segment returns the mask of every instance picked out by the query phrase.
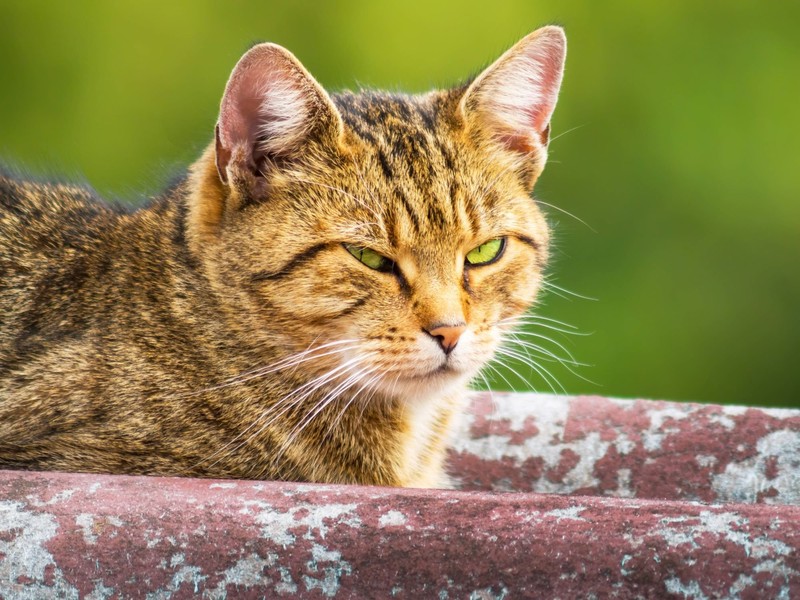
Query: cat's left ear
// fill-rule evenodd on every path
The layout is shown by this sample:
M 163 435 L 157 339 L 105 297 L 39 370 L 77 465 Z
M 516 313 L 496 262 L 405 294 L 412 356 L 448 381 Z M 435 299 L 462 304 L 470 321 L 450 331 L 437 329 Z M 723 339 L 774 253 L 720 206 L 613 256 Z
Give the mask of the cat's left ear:
M 468 125 L 475 125 L 502 147 L 526 158 L 532 158 L 543 167 L 550 130 L 550 120 L 556 105 L 563 74 L 566 51 L 566 38 L 562 27 L 548 26 L 539 29 L 525 37 L 504 54 L 475 79 L 461 98 L 460 109 Z
M 299 157 L 309 141 L 327 136 L 333 143 L 340 136 L 343 128 L 340 115 L 328 95 L 291 52 L 276 44 L 266 43 L 254 46 L 237 63 L 227 84 L 221 104 L 219 119 L 216 130 L 216 165 L 221 180 L 226 184 L 233 172 L 243 172 L 257 179 L 262 178 L 272 165 L 280 161 Z

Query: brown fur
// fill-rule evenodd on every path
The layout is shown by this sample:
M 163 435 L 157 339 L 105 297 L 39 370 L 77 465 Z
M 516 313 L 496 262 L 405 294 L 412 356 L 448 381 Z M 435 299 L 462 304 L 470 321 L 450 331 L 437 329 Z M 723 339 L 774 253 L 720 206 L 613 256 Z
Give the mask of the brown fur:
M 444 485 L 443 458 L 449 432 L 460 411 L 468 381 L 490 358 L 508 321 L 534 302 L 547 256 L 547 225 L 529 194 L 544 164 L 546 131 L 510 136 L 469 103 L 478 96 L 463 88 L 417 96 L 365 92 L 328 97 L 289 53 L 266 44 L 251 51 L 237 68 L 225 94 L 217 137 L 179 185 L 133 213 L 105 204 L 85 188 L 0 177 L 0 467 L 419 486 Z M 259 140 L 240 92 L 265 68 L 275 70 L 271 77 L 296 85 L 306 120 L 282 139 Z M 468 332 L 447 360 L 427 330 L 452 319 L 462 319 Z M 466 269 L 463 256 L 473 248 L 499 235 L 508 237 L 504 255 L 494 264 Z M 372 270 L 347 253 L 345 242 L 370 248 L 396 262 L 395 273 Z M 533 33 L 500 60 L 510 61 L 536 41 Z M 319 386 L 308 383 L 339 367 L 341 373 Z M 363 378 L 346 388 L 345 377 L 366 368 Z M 541 36 L 561 36 L 554 27 Z

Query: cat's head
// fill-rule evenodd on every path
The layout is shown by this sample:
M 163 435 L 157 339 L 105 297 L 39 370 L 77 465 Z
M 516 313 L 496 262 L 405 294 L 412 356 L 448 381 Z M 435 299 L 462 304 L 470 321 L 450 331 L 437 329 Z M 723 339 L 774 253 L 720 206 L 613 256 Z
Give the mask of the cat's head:
M 428 396 L 472 377 L 491 358 L 511 320 L 531 306 L 541 285 L 548 250 L 548 228 L 530 194 L 546 160 L 550 122 L 562 77 L 566 40 L 560 27 L 544 27 L 524 38 L 466 86 L 414 96 L 367 92 L 328 95 L 289 51 L 272 44 L 255 45 L 237 64 L 225 89 L 214 144 L 194 169 L 188 219 L 189 241 L 227 305 L 226 315 L 258 343 L 300 355 L 295 361 L 317 376 L 336 368 L 332 381 L 351 381 L 407 397 Z

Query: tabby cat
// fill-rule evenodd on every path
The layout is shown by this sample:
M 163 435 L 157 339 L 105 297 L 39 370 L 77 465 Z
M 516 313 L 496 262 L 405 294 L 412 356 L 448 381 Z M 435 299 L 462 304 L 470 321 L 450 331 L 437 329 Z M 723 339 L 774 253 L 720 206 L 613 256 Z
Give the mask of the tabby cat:
M 539 291 L 548 251 L 548 227 L 530 194 L 546 160 L 550 121 L 562 77 L 566 41 L 562 29 L 549 25 L 525 37 L 467 85 L 415 96 L 368 91 L 328 95 L 290 52 L 274 44 L 257 44 L 240 59 L 226 85 L 213 141 L 180 183 L 134 212 L 107 204 L 83 187 L 0 176 L 0 468 L 268 479 L 426 487 L 447 485 L 444 458 L 449 432 L 463 407 L 468 386 Z

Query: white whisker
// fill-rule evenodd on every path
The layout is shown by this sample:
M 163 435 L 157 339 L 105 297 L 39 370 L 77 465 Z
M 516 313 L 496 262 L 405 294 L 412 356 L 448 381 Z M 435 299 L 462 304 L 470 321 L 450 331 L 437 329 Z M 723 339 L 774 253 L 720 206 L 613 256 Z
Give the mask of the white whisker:
M 568 335 L 585 336 L 589 336 L 593 334 L 590 332 L 583 332 L 577 331 L 577 328 L 563 323 L 564 326 L 573 328 L 572 330 L 564 329 L 563 327 L 559 327 L 537 320 L 534 315 L 530 315 L 528 318 L 524 317 L 518 318 L 513 324 L 513 326 L 532 326 L 539 327 Z
M 561 137 L 566 135 L 585 126 L 586 125 L 577 125 L 563 132 L 562 132 L 555 136 L 550 138 L 548 142 L 548 145 L 553 143 L 553 142 Z M 549 148 L 548 151 L 550 152 Z
M 588 383 L 598 385 L 577 372 L 573 367 L 586 367 L 591 366 L 584 363 L 578 362 L 566 347 L 550 337 L 530 330 L 533 328 L 540 328 L 564 334 L 587 335 L 576 331 L 574 326 L 551 318 L 536 314 L 526 314 L 500 320 L 497 325 L 517 327 L 504 333 L 504 340 L 519 348 L 519 351 L 507 348 L 502 348 L 497 352 L 504 353 L 508 356 L 510 352 L 517 354 L 516 358 L 524 362 L 542 376 L 552 388 L 553 386 L 548 376 L 563 390 L 563 386 L 558 381 L 539 361 L 557 362 L 573 375 Z M 568 358 L 559 355 L 542 345 L 525 338 L 536 338 L 554 345 L 566 354 Z M 521 355 L 520 351 L 524 353 L 527 359 Z
M 351 406 L 361 393 L 378 383 L 382 377 L 382 373 L 378 372 L 378 374 L 371 377 L 365 384 L 361 385 L 357 391 L 349 398 L 333 422 L 329 427 L 329 430 L 325 437 L 326 440 L 336 428 L 348 408 Z M 362 404 L 366 405 L 374 395 L 376 387 L 372 389 L 371 395 Z M 373 369 L 372 372 L 381 371 L 378 369 Z M 363 406 L 362 408 L 362 415 L 363 413 Z
M 528 358 L 521 354 L 507 348 L 500 348 L 497 352 L 502 355 L 518 360 L 528 366 L 541 376 L 554 393 L 558 393 L 552 382 L 555 382 L 564 394 L 567 393 L 565 389 L 555 377 L 543 366 Z M 508 363 L 503 365 L 509 369 L 522 379 L 524 380 Z
M 262 414 L 230 441 L 212 454 L 197 464 L 210 460 L 232 446 L 238 440 L 259 424 L 264 418 L 270 416 L 273 411 L 278 410 L 270 419 L 260 425 L 257 431 L 248 437 L 232 449 L 228 454 L 233 454 L 252 439 L 263 431 L 278 418 L 307 398 L 323 385 L 332 380 L 342 372 L 351 368 L 356 362 L 360 361 L 362 357 L 356 357 L 317 377 L 296 388 L 267 408 Z M 207 467 L 210 468 L 218 463 L 225 456 L 221 456 Z M 298 392 L 302 394 L 297 396 Z
M 580 299 L 592 301 L 598 301 L 598 299 L 582 295 L 559 286 L 548 280 L 544 280 L 543 285 L 546 289 L 550 289 L 554 293 L 559 296 L 565 299 L 569 299 L 567 295 L 575 297 Z
M 177 397 L 190 397 L 236 385 L 282 370 L 297 366 L 305 362 L 354 349 L 357 345 L 356 340 L 340 340 L 307 349 L 279 360 L 275 363 L 246 371 L 236 376 L 215 385 L 199 390 L 182 394 Z M 321 354 L 312 354 L 318 351 L 341 344 L 352 344 L 350 346 Z
M 515 388 L 503 374 L 502 371 L 498 370 L 491 362 L 485 365 L 485 368 L 487 368 L 500 377 L 504 381 L 511 391 L 517 392 Z M 501 366 L 506 367 L 505 363 L 499 359 L 495 357 L 495 361 L 499 363 Z
M 366 376 L 371 374 L 376 370 L 373 368 L 365 368 L 356 373 L 349 375 L 332 390 L 327 393 L 322 399 L 318 400 L 306 414 L 295 426 L 281 445 L 276 451 L 272 458 L 273 464 L 277 465 L 276 460 L 284 456 L 286 451 L 296 439 L 299 434 L 313 421 L 315 417 L 335 401 L 345 392 L 354 386 Z
M 546 202 L 539 199 L 535 199 L 536 203 L 543 205 L 556 210 L 574 219 L 585 226 L 594 233 L 597 234 L 598 232 L 590 225 L 585 221 L 573 214 L 555 205 Z
M 577 330 L 576 326 L 567 323 L 553 318 L 544 316 L 536 313 L 529 313 L 521 315 L 515 317 L 511 317 L 501 320 L 500 323 L 509 322 L 514 322 L 514 320 L 519 320 L 532 319 L 541 320 L 556 324 L 569 329 Z
M 545 335 L 532 332 L 528 330 L 524 330 L 524 335 L 544 340 L 553 344 L 565 353 L 569 359 L 573 364 L 579 365 L 579 364 L 569 350 L 562 344 Z M 551 354 L 552 357 L 558 359 L 556 355 Z M 542 348 L 539 348 L 543 351 L 546 351 Z
M 570 359 L 566 359 L 556 354 L 543 346 L 524 340 L 520 339 L 514 334 L 508 334 L 513 336 L 513 342 L 526 350 L 531 350 L 541 356 L 537 357 L 551 361 L 557 362 L 565 366 L 570 365 L 578 367 L 588 367 L 589 365 L 575 361 Z

